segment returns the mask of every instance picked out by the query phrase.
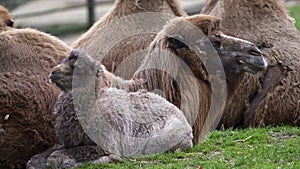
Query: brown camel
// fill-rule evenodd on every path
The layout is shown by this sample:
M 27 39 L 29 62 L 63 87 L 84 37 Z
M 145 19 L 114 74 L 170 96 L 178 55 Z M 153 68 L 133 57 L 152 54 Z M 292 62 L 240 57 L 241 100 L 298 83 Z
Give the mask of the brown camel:
M 256 73 L 267 66 L 260 52 L 255 45 L 247 41 L 240 39 L 231 37 L 219 32 L 220 20 L 216 17 L 204 15 L 196 15 L 194 16 L 174 19 L 168 24 L 164 28 L 156 37 L 149 48 L 149 52 L 143 62 L 133 79 L 142 79 L 146 81 L 142 88 L 152 91 L 157 91 L 182 110 L 189 122 L 193 127 L 194 143 L 201 141 L 207 133 L 209 129 L 214 127 L 213 125 L 222 111 L 222 106 L 227 103 L 221 101 L 223 96 L 227 91 L 229 100 L 232 97 L 243 77 L 245 72 Z M 207 35 L 214 47 L 209 49 L 208 45 L 204 45 L 206 41 L 204 40 Z M 215 56 L 214 48 L 220 57 L 216 57 L 221 59 L 222 63 L 218 63 L 213 56 Z M 222 80 L 220 71 L 224 68 L 226 76 Z M 194 48 L 200 48 L 199 52 Z M 187 70 L 192 71 L 187 73 Z
M 231 104 L 227 107 L 220 124 L 226 127 L 249 126 L 260 126 L 288 124 L 289 125 L 300 125 L 300 57 L 300 35 L 294 25 L 294 20 L 289 16 L 282 0 L 258 0 L 254 1 L 242 0 L 208 0 L 206 6 L 201 13 L 218 16 L 222 19 L 223 23 L 222 32 L 254 42 L 263 52 L 269 63 L 269 67 L 264 73 L 259 76 L 255 76 L 248 74 L 243 81 L 242 86 L 236 94 Z
M 111 11 L 97 21 L 91 28 L 72 44 L 72 48 L 78 48 L 83 49 L 89 53 L 90 55 L 98 57 L 107 70 L 126 79 L 130 79 L 140 64 L 141 61 L 146 53 L 147 48 L 154 38 L 157 32 L 160 31 L 167 21 L 176 16 L 185 16 L 187 15 L 181 8 L 177 0 L 116 0 L 116 1 Z
M 42 152 L 50 147 L 58 141 L 54 131 L 54 126 L 55 116 L 52 114 L 55 103 L 59 94 L 59 90 L 55 85 L 48 83 L 48 75 L 52 67 L 58 64 L 68 53 L 71 49 L 64 43 L 55 37 L 39 31 L 31 29 L 15 29 L 11 29 L 0 33 L 0 58 L 1 62 L 0 71 L 0 168 L 23 168 L 27 161 L 35 154 Z

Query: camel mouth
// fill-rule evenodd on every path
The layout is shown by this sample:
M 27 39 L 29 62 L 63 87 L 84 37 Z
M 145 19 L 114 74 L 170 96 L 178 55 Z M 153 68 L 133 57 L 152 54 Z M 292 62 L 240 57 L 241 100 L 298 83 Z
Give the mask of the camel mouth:
M 57 85 L 58 85 L 60 81 L 62 78 L 63 77 L 59 74 L 55 73 L 51 73 L 49 76 L 49 81 L 51 81 L 51 82 L 56 84 Z
M 266 69 L 268 65 L 265 59 L 262 55 L 258 55 L 258 53 L 254 53 L 256 54 L 249 57 L 246 57 L 246 59 L 239 59 L 238 62 L 240 68 L 246 72 L 253 74 L 256 74 Z
M 49 77 L 50 80 L 54 83 L 55 83 L 60 79 L 62 78 L 59 70 L 55 70 L 51 72 L 48 77 Z
M 56 85 L 57 87 L 63 91 L 67 91 L 71 89 L 72 85 L 72 78 L 71 78 L 67 76 L 67 78 L 64 74 L 58 73 L 51 73 L 49 76 L 49 81 L 50 81 Z

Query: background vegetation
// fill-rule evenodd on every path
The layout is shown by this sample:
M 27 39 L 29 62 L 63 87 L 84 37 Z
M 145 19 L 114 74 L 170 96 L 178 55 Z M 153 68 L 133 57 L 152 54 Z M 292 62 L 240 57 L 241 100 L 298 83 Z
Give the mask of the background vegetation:
M 30 1 L 34 1 L 32 0 L 0 0 L 0 4 L 4 6 L 10 10 L 10 11 L 16 8 L 20 5 L 24 4 Z
M 295 18 L 296 22 L 295 25 L 299 31 L 300 29 L 300 5 L 297 5 L 293 6 L 289 8 L 290 14 L 291 16 Z

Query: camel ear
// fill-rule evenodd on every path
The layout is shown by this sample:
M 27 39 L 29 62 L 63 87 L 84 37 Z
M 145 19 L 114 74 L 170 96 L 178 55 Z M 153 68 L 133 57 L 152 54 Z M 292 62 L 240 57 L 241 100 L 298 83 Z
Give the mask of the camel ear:
M 71 62 L 72 64 L 76 64 L 75 63 L 77 60 L 80 53 L 80 50 L 76 49 L 73 49 L 69 54 L 67 58 L 63 59 L 62 63 L 69 62 Z
M 182 48 L 188 46 L 184 43 L 183 38 L 183 37 L 179 35 L 170 35 L 172 36 L 168 36 L 167 41 L 167 46 L 173 49 L 175 49 Z
M 202 21 L 200 25 L 200 29 L 202 30 L 205 35 L 209 35 L 214 31 L 219 29 L 221 21 L 219 18 L 213 17 L 215 18 L 209 18 Z
M 9 19 L 5 21 L 6 25 L 10 27 L 14 27 L 14 20 L 10 19 Z
M 96 76 L 98 77 L 102 75 L 103 74 L 104 74 L 105 69 L 104 65 L 102 65 L 98 63 L 96 65 L 97 71 Z

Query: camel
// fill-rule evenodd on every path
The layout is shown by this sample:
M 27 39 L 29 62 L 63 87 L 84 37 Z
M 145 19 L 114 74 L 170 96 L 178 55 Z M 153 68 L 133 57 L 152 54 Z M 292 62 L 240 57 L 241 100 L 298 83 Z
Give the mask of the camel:
M 167 21 L 176 16 L 188 16 L 180 7 L 178 0 L 116 0 L 112 9 L 95 23 L 90 29 L 76 40 L 71 46 L 74 48 L 78 48 L 83 49 L 93 56 L 98 57 L 107 70 L 125 79 L 130 79 L 140 64 L 143 58 L 146 54 L 147 48 L 154 38 L 156 33 L 160 31 Z
M 232 127 L 269 126 L 270 125 L 300 125 L 300 90 L 299 86 L 300 58 L 299 59 L 300 52 L 298 49 L 300 45 L 300 35 L 294 25 L 294 19 L 289 16 L 282 0 L 258 0 L 254 1 L 240 0 L 208 0 L 202 13 L 217 16 L 221 18 L 223 22 L 222 32 L 251 41 L 259 47 L 268 61 L 269 65 L 268 69 L 262 74 L 258 76 L 247 74 L 242 83 L 241 88 L 237 91 L 231 104 L 227 106 L 220 124 L 227 128 Z
M 228 103 L 238 88 L 246 72 L 255 74 L 265 69 L 267 65 L 260 51 L 255 45 L 248 41 L 228 36 L 220 32 L 220 20 L 216 17 L 205 15 L 195 15 L 195 16 L 179 18 L 173 20 L 163 28 L 156 37 L 149 47 L 149 52 L 145 58 L 142 65 L 135 74 L 133 80 L 141 79 L 146 82 L 137 88 L 147 89 L 149 91 L 157 91 L 182 110 L 193 129 L 193 143 L 198 143 L 202 141 L 209 130 L 214 129 L 216 123 L 223 110 L 222 108 Z M 206 44 L 205 37 L 209 39 L 212 44 L 211 48 Z M 221 74 L 224 67 L 225 74 Z M 200 51 L 196 52 L 199 47 Z
M 0 168 L 24 168 L 27 162 L 32 156 L 45 150 L 54 145 L 58 140 L 55 134 L 54 127 L 55 117 L 52 113 L 60 91 L 56 86 L 48 83 L 48 75 L 52 67 L 56 65 L 67 55 L 71 48 L 57 38 L 48 34 L 30 28 L 18 29 L 13 28 L 0 33 L 0 57 L 1 61 L 0 72 L 0 135 Z
M 185 118 L 182 112 L 175 106 L 160 96 L 146 91 L 128 92 L 113 86 L 116 82 L 125 85 L 131 83 L 130 81 L 125 81 L 109 72 L 100 63 L 83 51 L 79 50 L 73 50 L 67 58 L 59 65 L 53 68 L 52 72 L 49 77 L 62 91 L 56 104 L 54 113 L 59 115 L 56 121 L 56 133 L 63 147 L 53 152 L 44 160 L 39 160 L 44 158 L 45 153 L 36 156 L 28 162 L 28 167 L 35 168 L 44 168 L 45 166 L 55 168 L 73 167 L 88 162 L 103 162 L 106 158 L 112 160 L 117 159 L 121 160 L 121 157 L 129 157 L 154 154 L 175 150 L 179 148 L 183 150 L 192 146 L 192 129 Z M 81 108 L 88 106 L 88 110 L 84 108 L 82 115 L 81 109 L 76 109 L 76 103 L 88 103 Z M 90 157 L 90 151 L 94 152 L 97 145 L 99 146 L 98 156 Z M 36 161 L 44 161 L 44 163 L 37 165 Z M 83 120 L 78 120 L 83 116 L 89 117 Z M 95 127 L 89 124 L 97 124 Z M 89 96 L 95 95 L 93 99 Z M 87 162 L 82 159 L 89 159 Z M 90 91 L 95 94 L 90 95 Z
M 13 27 L 14 29 L 16 25 L 14 21 L 13 17 L 8 10 L 4 7 L 0 5 L 0 32 L 12 29 Z

